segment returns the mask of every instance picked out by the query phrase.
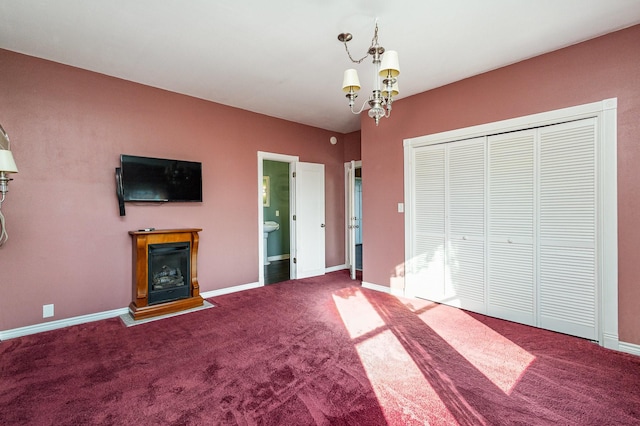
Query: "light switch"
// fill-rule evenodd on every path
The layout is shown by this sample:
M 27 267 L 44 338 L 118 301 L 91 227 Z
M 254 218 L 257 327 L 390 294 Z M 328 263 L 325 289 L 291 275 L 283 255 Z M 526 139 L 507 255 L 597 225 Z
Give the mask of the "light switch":
M 279 210 L 276 210 L 275 213 L 276 217 L 280 216 L 279 215 Z
M 397 206 L 397 211 L 400 213 L 404 213 L 404 204 L 402 203 L 398 203 Z

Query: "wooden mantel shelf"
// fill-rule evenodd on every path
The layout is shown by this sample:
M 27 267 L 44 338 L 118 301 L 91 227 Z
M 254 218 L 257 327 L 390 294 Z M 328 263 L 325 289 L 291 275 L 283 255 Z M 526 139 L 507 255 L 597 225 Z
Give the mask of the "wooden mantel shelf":
M 197 278 L 197 255 L 199 238 L 198 233 L 203 229 L 191 228 L 185 229 L 176 229 L 145 231 L 132 231 L 128 233 L 132 236 L 133 278 L 132 302 L 129 306 L 129 311 L 136 320 L 193 308 L 203 305 L 203 300 L 199 293 L 199 286 Z M 179 243 L 186 242 L 190 243 L 190 277 L 189 282 L 190 288 L 189 297 L 177 300 L 149 305 L 148 301 L 149 291 L 149 245 L 173 243 Z
M 183 228 L 185 229 L 179 228 L 181 229 L 171 229 L 161 230 L 143 231 L 145 230 L 131 231 L 128 233 L 131 235 L 153 235 L 164 234 L 185 233 L 191 233 L 195 232 L 196 234 L 203 230 L 199 228 Z

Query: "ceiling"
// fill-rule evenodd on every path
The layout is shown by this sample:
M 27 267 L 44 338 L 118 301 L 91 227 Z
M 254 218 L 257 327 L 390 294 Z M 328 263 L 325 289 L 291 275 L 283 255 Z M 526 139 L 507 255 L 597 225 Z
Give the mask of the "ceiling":
M 358 66 L 351 63 L 337 35 L 345 31 L 354 34 L 349 46 L 355 60 L 364 56 L 371 42 L 376 20 L 379 26 L 379 43 L 388 50 L 398 50 L 401 70 L 399 99 L 630 26 L 640 23 L 640 0 L 246 0 L 55 0 L 0 0 L 0 48 L 11 50 L 144 84 L 272 116 L 342 133 L 359 130 L 359 117 L 350 113 L 341 87 L 343 70 L 354 67 L 358 69 L 363 90 L 355 103 L 358 108 L 372 91 L 373 67 L 369 57 Z

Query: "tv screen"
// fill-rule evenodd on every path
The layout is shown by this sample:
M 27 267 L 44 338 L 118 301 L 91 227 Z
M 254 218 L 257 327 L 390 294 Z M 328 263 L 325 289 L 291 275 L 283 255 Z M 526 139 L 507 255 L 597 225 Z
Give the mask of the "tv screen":
M 196 162 L 125 155 L 121 155 L 121 182 L 124 201 L 159 202 L 202 202 L 202 167 L 200 162 Z

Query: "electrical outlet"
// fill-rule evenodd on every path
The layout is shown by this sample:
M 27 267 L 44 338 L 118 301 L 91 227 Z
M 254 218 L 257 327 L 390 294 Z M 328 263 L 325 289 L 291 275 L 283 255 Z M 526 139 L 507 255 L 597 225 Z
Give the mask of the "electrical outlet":
M 53 317 L 54 315 L 54 304 L 50 304 L 46 305 L 43 305 L 43 318 Z

